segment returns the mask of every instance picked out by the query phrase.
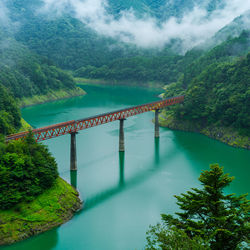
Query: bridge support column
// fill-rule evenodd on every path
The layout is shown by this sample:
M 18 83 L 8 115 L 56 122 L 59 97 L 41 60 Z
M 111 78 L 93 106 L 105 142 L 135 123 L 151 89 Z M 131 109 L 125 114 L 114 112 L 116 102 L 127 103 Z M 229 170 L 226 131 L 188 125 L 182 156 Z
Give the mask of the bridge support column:
M 155 138 L 159 138 L 159 109 L 156 109 L 155 112 Z
M 124 140 L 124 120 L 126 119 L 120 119 L 120 121 L 119 119 L 120 123 L 119 138 L 119 152 L 123 152 L 125 151 Z
M 76 146 L 76 134 L 77 134 L 76 132 L 72 132 L 71 135 L 71 142 L 70 157 L 70 170 L 75 170 L 73 171 L 77 170 L 77 161 Z

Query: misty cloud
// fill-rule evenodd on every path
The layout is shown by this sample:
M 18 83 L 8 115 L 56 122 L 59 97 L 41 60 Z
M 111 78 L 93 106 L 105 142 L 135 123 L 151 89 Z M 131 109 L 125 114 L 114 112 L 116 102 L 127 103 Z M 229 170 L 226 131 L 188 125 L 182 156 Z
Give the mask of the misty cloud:
M 108 4 L 105 0 L 44 0 L 44 7 L 43 11 L 49 11 L 58 15 L 70 11 L 77 18 L 85 24 L 100 34 L 118 39 L 124 42 L 132 43 L 142 47 L 160 47 L 174 39 L 182 39 L 186 50 L 194 46 L 203 42 L 214 35 L 219 30 L 229 23 L 235 18 L 250 9 L 250 1 L 240 0 L 227 0 L 223 9 L 216 10 L 211 13 L 208 13 L 205 8 L 197 6 L 191 11 L 187 13 L 180 19 L 175 18 L 173 17 L 159 24 L 157 20 L 149 16 L 145 16 L 142 18 L 137 18 L 133 10 L 123 11 L 118 19 L 113 16 L 106 11 Z
M 0 26 L 4 27 L 9 26 L 10 22 L 10 20 L 8 16 L 8 10 L 5 5 L 4 2 L 0 2 Z

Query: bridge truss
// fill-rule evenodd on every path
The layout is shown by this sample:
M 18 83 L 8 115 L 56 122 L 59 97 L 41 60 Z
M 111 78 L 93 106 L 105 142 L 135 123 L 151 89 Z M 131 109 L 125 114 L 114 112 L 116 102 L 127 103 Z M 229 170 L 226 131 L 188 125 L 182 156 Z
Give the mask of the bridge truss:
M 67 134 L 77 133 L 78 131 L 93 127 L 111 122 L 124 119 L 133 116 L 154 110 L 158 110 L 168 106 L 183 102 L 185 96 L 178 96 L 163 100 L 140 105 L 127 108 L 112 112 L 102 114 L 82 119 L 77 120 L 73 120 L 36 129 L 33 129 L 31 132 L 33 133 L 34 137 L 37 142 L 53 138 Z M 29 132 L 22 132 L 20 133 L 14 134 L 6 137 L 6 141 L 17 140 L 26 137 Z

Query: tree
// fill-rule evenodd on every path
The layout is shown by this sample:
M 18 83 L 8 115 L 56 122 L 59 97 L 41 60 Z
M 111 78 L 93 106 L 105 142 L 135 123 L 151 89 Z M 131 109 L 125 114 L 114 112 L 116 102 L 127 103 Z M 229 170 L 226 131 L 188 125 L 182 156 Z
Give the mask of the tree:
M 170 231 L 179 230 L 186 234 L 191 239 L 202 238 L 205 242 L 209 242 L 210 249 L 222 250 L 237 249 L 241 243 L 249 241 L 250 235 L 250 201 L 246 199 L 247 194 L 238 196 L 238 197 L 233 194 L 225 195 L 222 190 L 231 183 L 234 177 L 229 177 L 229 175 L 223 173 L 223 168 L 216 164 L 210 165 L 210 171 L 203 171 L 200 176 L 199 179 L 204 189 L 191 188 L 193 190 L 179 196 L 175 196 L 177 199 L 177 203 L 182 211 L 177 213 L 178 218 L 164 214 L 162 216 L 163 223 L 167 226 Z M 152 243 L 152 238 L 156 237 L 154 230 L 151 234 L 149 230 L 149 236 L 148 243 Z M 164 235 L 169 238 L 169 233 Z
M 30 133 L 25 139 L 12 142 L 7 145 L 3 145 L 0 140 L 0 209 L 8 209 L 21 202 L 26 201 L 28 202 L 32 200 L 38 195 L 42 193 L 53 185 L 58 176 L 57 165 L 55 160 L 49 152 L 47 147 L 34 141 L 33 134 Z
M 166 224 L 168 223 L 163 222 L 162 224 L 159 223 L 155 226 L 150 226 L 150 228 L 148 232 L 147 233 L 147 243 L 146 250 L 160 249 L 175 250 L 210 250 L 209 245 L 207 241 L 198 236 L 191 238 L 182 230 L 178 229 L 174 226 L 170 226 Z
M 0 134 L 4 134 L 4 135 L 12 133 L 21 126 L 21 116 L 20 111 L 15 100 L 7 90 L 4 86 L 1 85 L 1 82 L 0 84 Z M 1 79 L 0 78 L 0 83 L 1 81 Z

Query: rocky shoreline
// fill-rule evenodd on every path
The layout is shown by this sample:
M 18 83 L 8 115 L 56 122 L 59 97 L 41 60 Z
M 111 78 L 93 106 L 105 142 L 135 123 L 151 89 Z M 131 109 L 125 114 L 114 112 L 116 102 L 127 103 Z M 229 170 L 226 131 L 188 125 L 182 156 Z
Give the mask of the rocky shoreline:
M 177 130 L 189 132 L 193 132 L 205 135 L 211 138 L 219 141 L 231 146 L 239 148 L 242 148 L 250 150 L 250 139 L 249 137 L 240 135 L 239 133 L 232 128 L 224 127 L 210 126 L 206 127 L 202 127 L 189 121 L 181 121 L 174 119 L 172 115 L 171 114 L 167 114 L 163 112 L 160 116 L 159 121 L 160 126 L 169 128 L 173 130 Z

